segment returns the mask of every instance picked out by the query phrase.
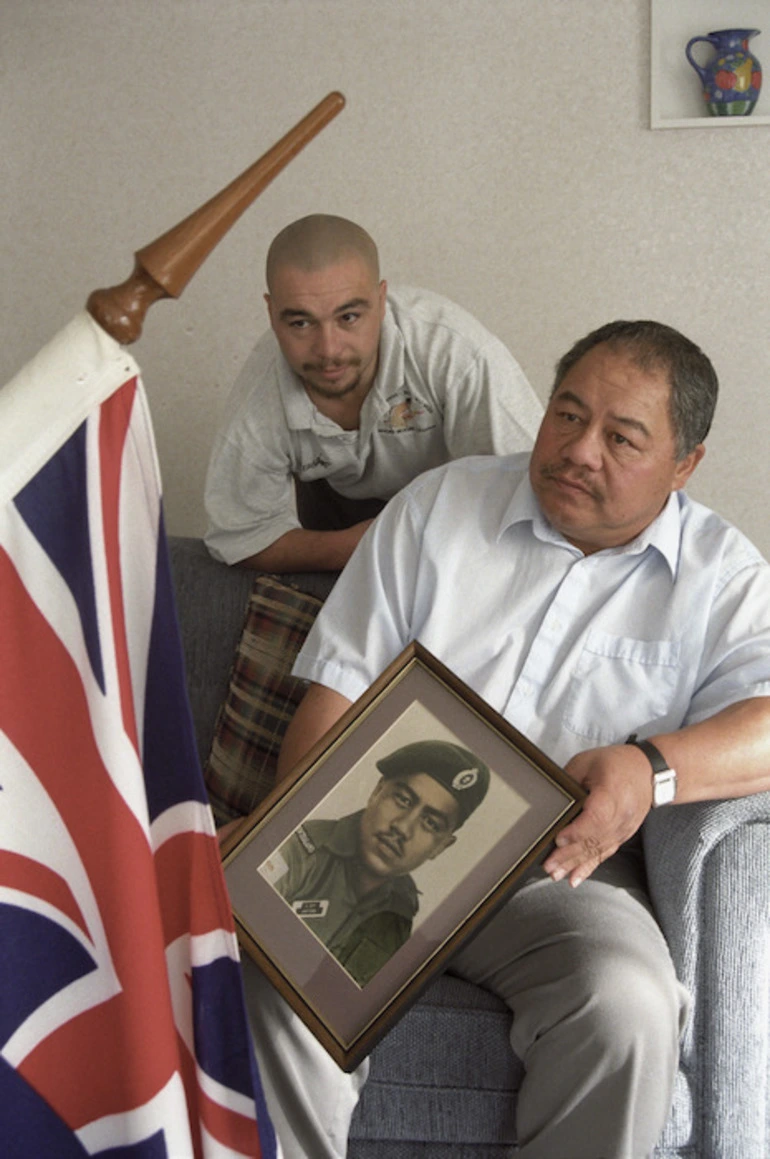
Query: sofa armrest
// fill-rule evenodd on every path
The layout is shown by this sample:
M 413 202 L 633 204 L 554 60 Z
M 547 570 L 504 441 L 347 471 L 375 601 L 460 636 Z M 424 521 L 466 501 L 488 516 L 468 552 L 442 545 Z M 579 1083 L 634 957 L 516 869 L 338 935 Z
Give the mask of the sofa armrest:
M 704 1121 L 696 1126 L 696 1138 L 703 1140 L 703 1155 L 727 1157 L 766 1154 L 770 1023 L 770 792 L 739 799 L 668 807 L 651 812 L 642 831 L 650 892 L 659 922 L 668 941 L 677 974 L 692 995 L 693 1007 L 682 1045 L 682 1068 L 690 1084 L 693 1105 L 702 1109 Z

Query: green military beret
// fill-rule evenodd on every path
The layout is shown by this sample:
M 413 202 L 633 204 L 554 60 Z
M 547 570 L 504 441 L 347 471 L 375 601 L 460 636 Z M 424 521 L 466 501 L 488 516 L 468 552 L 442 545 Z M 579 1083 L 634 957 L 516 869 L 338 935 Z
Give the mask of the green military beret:
M 489 767 L 470 751 L 454 743 L 437 740 L 425 740 L 408 744 L 377 760 L 377 767 L 385 778 L 404 777 L 423 772 L 436 780 L 454 796 L 460 808 L 460 817 L 455 828 L 459 828 L 483 800 L 488 790 L 490 775 Z

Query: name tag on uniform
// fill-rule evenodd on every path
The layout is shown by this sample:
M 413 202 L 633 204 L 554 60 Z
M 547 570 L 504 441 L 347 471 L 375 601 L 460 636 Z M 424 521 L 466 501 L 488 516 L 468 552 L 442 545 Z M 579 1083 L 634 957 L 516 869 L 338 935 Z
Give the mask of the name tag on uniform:
M 321 918 L 325 916 L 329 907 L 329 899 L 306 899 L 292 902 L 292 909 L 294 913 L 301 918 L 306 920 L 310 918 Z

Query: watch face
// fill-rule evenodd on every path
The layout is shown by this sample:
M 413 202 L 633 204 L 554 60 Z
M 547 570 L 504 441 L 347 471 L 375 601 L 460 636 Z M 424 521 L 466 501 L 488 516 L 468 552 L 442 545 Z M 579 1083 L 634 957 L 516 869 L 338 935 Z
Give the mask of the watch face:
M 653 803 L 654 807 L 671 803 L 674 801 L 676 792 L 676 772 L 672 769 L 668 769 L 653 775 Z

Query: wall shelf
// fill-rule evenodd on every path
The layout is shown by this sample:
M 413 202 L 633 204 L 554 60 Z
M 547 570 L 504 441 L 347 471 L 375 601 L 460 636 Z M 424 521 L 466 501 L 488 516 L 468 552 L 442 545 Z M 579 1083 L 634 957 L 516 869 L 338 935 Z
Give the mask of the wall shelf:
M 651 0 L 651 69 L 650 128 L 655 129 L 698 128 L 725 130 L 770 124 L 770 3 L 766 0 Z M 750 41 L 766 75 L 757 106 L 749 116 L 725 117 L 710 116 L 704 108 L 699 79 L 685 56 L 685 46 L 691 37 L 727 27 L 757 28 L 762 33 Z

